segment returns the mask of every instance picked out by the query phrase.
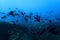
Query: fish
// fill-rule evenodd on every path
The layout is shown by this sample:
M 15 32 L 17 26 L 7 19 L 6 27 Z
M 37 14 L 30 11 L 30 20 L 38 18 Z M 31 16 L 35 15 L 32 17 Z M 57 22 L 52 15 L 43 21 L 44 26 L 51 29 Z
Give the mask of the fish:
M 46 31 L 44 28 L 43 31 L 42 29 L 40 33 L 39 31 L 40 35 L 43 35 Z
M 14 8 L 17 10 L 19 8 Z
M 15 16 L 19 16 L 19 17 L 21 16 L 17 13 L 16 12 Z
M 26 17 L 24 17 L 24 19 L 27 23 L 28 22 L 28 18 Z
M 19 22 L 19 20 L 16 20 L 16 22 Z
M 49 20 L 49 23 L 52 24 L 52 20 Z
M 6 14 L 4 12 L 1 14 Z
M 40 16 L 39 15 L 35 15 L 34 18 L 37 22 L 40 22 Z
M 14 11 L 10 11 L 9 14 L 10 15 L 14 17 L 15 17 Z
M 10 21 L 14 24 L 12 25 L 16 25 L 15 21 Z
M 56 28 L 54 27 L 49 27 L 48 31 L 53 34 L 55 35 L 58 34 L 58 31 L 54 29 Z
M 39 29 L 37 32 L 38 35 L 43 35 L 46 31 L 45 27 L 44 29 Z
M 21 11 L 21 13 L 20 11 L 21 15 L 23 15 L 24 17 L 25 14 L 26 13 Z
M 7 18 L 5 17 L 7 16 L 4 16 L 0 18 L 4 19 Z
M 60 20 L 60 16 L 55 18 L 58 20 Z
M 32 11 L 29 16 L 30 20 L 32 17 Z
M 27 16 L 26 14 L 25 17 L 29 18 L 28 14 Z

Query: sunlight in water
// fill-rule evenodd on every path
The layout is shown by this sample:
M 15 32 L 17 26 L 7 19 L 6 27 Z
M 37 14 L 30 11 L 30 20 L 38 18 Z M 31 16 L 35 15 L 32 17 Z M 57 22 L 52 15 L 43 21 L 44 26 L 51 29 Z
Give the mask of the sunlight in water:
M 27 11 L 31 11 L 35 10 L 33 11 L 43 10 L 46 6 L 46 1 L 44 0 L 0 0 L 0 6 L 2 10 L 5 10 L 9 8 L 15 9 L 14 8 L 22 9 L 26 11 L 29 10 Z

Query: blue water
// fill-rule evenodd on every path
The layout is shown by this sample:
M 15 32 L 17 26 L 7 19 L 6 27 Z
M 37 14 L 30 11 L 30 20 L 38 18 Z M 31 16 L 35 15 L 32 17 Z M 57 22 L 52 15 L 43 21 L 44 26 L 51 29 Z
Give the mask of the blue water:
M 34 16 L 37 12 L 39 16 L 40 15 L 42 18 L 40 19 L 44 19 L 47 18 L 55 21 L 56 22 L 57 21 L 55 17 L 60 16 L 59 13 L 60 15 L 60 1 L 58 0 L 0 0 L 0 12 L 4 12 L 6 14 L 0 14 L 0 17 L 2 17 L 4 15 L 9 14 L 7 13 L 11 10 L 19 10 L 26 12 L 26 16 L 27 15 L 31 12 L 33 13 Z M 1 21 L 5 21 L 11 23 L 11 20 L 14 20 L 19 19 L 18 17 L 14 18 L 10 16 L 11 17 L 7 17 L 7 18 L 3 20 L 0 18 L 0 22 Z M 18 9 L 16 9 L 16 8 L 17 8 Z M 20 21 L 21 21 L 22 20 L 20 20 Z M 23 20 L 23 22 L 24 22 L 24 21 Z

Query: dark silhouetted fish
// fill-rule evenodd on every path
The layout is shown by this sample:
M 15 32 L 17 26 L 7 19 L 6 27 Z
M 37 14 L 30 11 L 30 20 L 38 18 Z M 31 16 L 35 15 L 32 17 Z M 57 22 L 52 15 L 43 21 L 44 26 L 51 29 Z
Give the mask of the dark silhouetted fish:
M 17 13 L 16 12 L 15 16 L 19 16 L 19 17 L 21 16 Z
M 52 27 L 49 29 L 49 32 L 56 35 L 57 34 L 59 33 L 54 29 L 56 28 Z
M 42 30 L 36 33 L 38 33 L 38 34 L 42 35 L 47 31 L 44 29 Z
M 15 21 L 10 21 L 14 24 L 12 25 L 16 25 Z
M 26 15 L 24 16 L 28 18 L 30 16 Z
M 24 17 L 25 14 L 26 13 L 21 11 L 21 13 L 20 11 L 21 15 L 23 15 Z
M 24 17 L 24 19 L 27 23 L 28 22 L 28 18 L 26 17 Z
M 47 17 L 45 20 L 48 21 Z
M 17 10 L 19 8 L 14 8 Z
M 20 13 L 20 10 L 17 11 Z
M 30 20 L 32 17 L 32 11 L 29 16 Z
M 24 39 L 19 39 L 22 40 Z
M 46 13 L 49 13 L 47 10 Z
M 39 15 L 35 15 L 34 18 L 37 22 L 40 22 L 40 16 Z
M 1 13 L 4 14 L 6 13 Z
M 1 13 L 1 12 L 0 11 L 0 13 Z
M 60 16 L 55 18 L 58 20 L 60 20 Z
M 36 34 L 34 30 L 35 29 L 31 29 L 31 33 L 34 34 Z
M 0 18 L 4 19 L 7 18 L 5 17 L 7 16 L 4 16 Z
M 15 11 L 11 11 L 10 10 L 9 15 L 13 15 L 11 16 L 15 17 L 14 12 Z
M 7 8 L 10 9 L 12 8 Z
M 53 10 L 51 10 L 50 13 L 53 13 Z
M 19 20 L 16 20 L 16 22 L 19 22 Z
M 52 20 L 49 20 L 49 23 L 52 24 Z

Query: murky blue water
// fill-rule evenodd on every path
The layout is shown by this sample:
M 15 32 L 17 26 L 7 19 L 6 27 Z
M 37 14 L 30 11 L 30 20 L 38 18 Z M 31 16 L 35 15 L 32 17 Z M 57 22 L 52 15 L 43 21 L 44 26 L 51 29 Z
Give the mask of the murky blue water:
M 31 36 L 33 36 L 32 38 L 35 37 L 34 39 L 36 40 L 35 38 L 37 37 L 38 40 L 38 36 L 40 36 L 41 34 L 39 34 L 40 33 L 42 32 L 42 35 L 44 32 L 47 32 L 46 34 L 48 34 L 48 36 L 50 36 L 49 33 L 53 33 L 51 35 L 56 33 L 56 31 L 58 32 L 59 35 L 58 37 L 55 35 L 54 38 L 52 37 L 54 40 L 56 38 L 60 40 L 59 37 L 60 37 L 60 0 L 0 0 L 0 22 L 4 21 L 3 22 L 11 23 L 11 24 L 19 24 L 19 25 L 23 25 L 25 27 L 25 26 L 28 27 L 27 31 L 30 34 L 31 33 L 32 35 Z M 19 14 L 20 15 L 20 17 L 19 16 L 16 16 L 15 17 L 11 15 L 8 15 L 10 11 L 14 11 L 14 14 L 19 13 L 17 15 Z M 52 23 L 54 23 L 54 24 L 52 24 L 54 28 L 51 29 L 52 30 L 52 32 L 49 31 L 49 29 L 47 29 L 48 26 L 50 28 L 51 26 L 48 25 L 51 24 L 50 22 L 51 22 L 52 19 Z M 26 17 L 26 15 L 29 16 L 31 12 L 32 12 L 33 15 L 32 15 L 32 18 L 30 19 L 28 18 L 28 22 L 26 21 L 27 19 L 24 19 Z M 37 20 L 37 23 L 35 19 L 37 19 L 37 18 L 34 18 L 37 13 L 39 17 L 42 17 L 40 18 L 40 23 L 39 20 Z M 23 12 L 23 13 L 27 13 L 23 17 L 20 13 L 20 12 L 18 12 L 19 11 Z M 47 36 L 45 34 L 42 36 L 43 38 L 42 39 L 45 38 L 47 39 L 51 37 L 47 37 L 47 38 L 45 36 Z M 38 30 L 38 35 L 34 34 L 34 32 L 37 33 Z M 1 34 L 3 33 L 6 36 L 4 33 L 5 31 L 3 31 L 3 32 L 0 30 L 2 32 Z M 46 31 L 44 31 L 44 27 Z M 23 39 L 25 38 L 25 35 Z M 43 31 L 41 31 L 42 29 Z M 56 22 L 56 25 L 55 25 Z M 49 21 L 50 20 L 50 22 Z M 18 21 L 16 22 L 16 21 Z M 1 26 L 1 24 L 0 25 Z M 2 26 L 4 26 L 2 25 Z M 56 25 L 58 25 L 56 26 Z M 21 27 L 19 26 L 19 27 Z M 30 29 L 30 28 L 32 28 Z M 34 29 L 32 30 L 32 29 Z M 35 29 L 37 29 L 35 30 Z M 33 34 L 32 33 L 33 32 Z M 34 36 L 33 35 L 34 34 Z M 37 36 L 35 37 L 35 36 Z M 44 40 L 46 40 L 44 39 Z M 4 13 L 5 13 L 5 14 Z M 39 18 L 38 18 L 39 19 Z M 40 29 L 41 28 L 41 29 Z M 55 29 L 54 29 L 55 28 Z M 5 30 L 5 29 L 4 29 Z M 11 29 L 12 30 L 12 29 Z M 23 29 L 22 29 L 23 30 Z M 34 31 L 33 31 L 34 30 Z M 32 32 L 31 32 L 32 31 Z M 35 31 L 36 31 L 36 32 Z M 41 32 L 40 31 L 41 31 Z M 48 32 L 47 31 L 48 31 Z M 28 35 L 28 34 L 27 34 Z M 56 37 L 55 36 L 56 36 Z M 15 38 L 16 39 L 16 38 Z M 40 39 L 40 38 L 39 38 Z M 30 39 L 29 39 L 30 40 Z M 33 40 L 33 39 L 32 39 Z M 50 40 L 50 39 L 49 40 Z
M 27 15 L 31 12 L 33 12 L 33 14 L 34 16 L 37 12 L 42 18 L 43 19 L 47 18 L 52 20 L 57 21 L 55 17 L 58 16 L 60 16 L 59 13 L 60 15 L 60 1 L 58 0 L 0 0 L 0 12 L 6 12 L 4 13 L 6 14 L 2 14 L 0 13 L 0 17 L 2 17 L 4 15 L 9 14 L 7 13 L 11 10 L 16 10 L 16 8 L 19 10 L 26 12 L 26 16 Z M 3 20 L 0 18 L 0 21 L 4 21 L 9 22 L 12 20 L 20 19 L 18 17 L 15 18 L 11 17 L 7 17 L 7 18 Z M 20 20 L 20 21 L 21 21 L 22 20 Z

